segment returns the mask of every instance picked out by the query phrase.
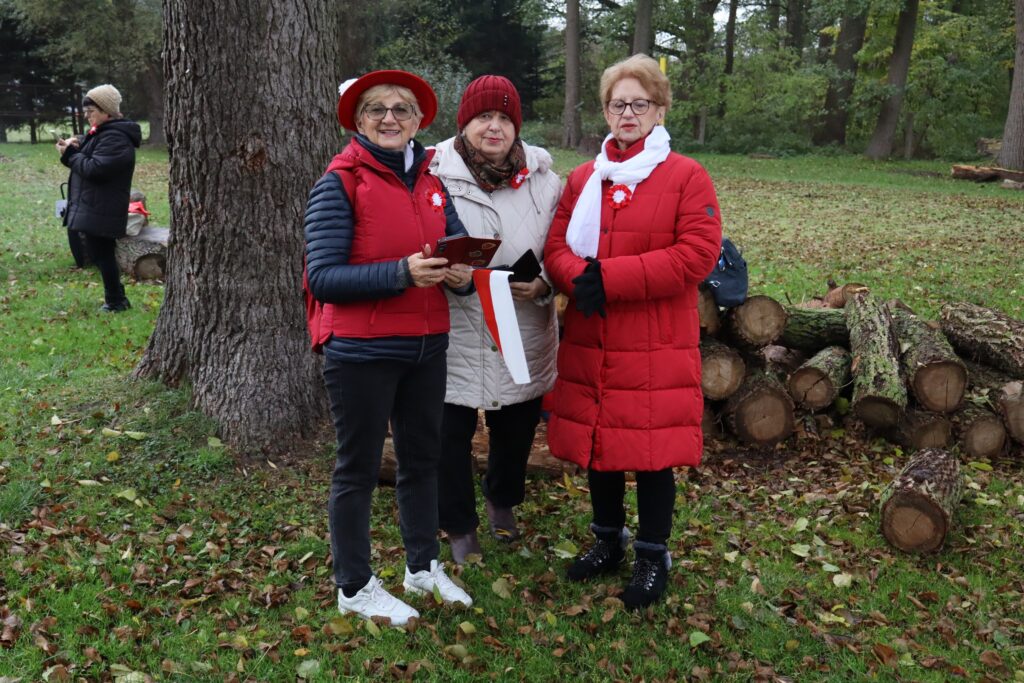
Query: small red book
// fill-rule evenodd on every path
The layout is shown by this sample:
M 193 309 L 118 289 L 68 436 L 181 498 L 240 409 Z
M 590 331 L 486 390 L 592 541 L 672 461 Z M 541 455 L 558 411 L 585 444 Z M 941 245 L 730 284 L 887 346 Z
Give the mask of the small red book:
M 438 240 L 433 256 L 448 258 L 449 265 L 460 263 L 475 267 L 486 267 L 493 257 L 501 243 L 501 239 L 493 238 L 478 238 L 465 235 L 445 237 Z

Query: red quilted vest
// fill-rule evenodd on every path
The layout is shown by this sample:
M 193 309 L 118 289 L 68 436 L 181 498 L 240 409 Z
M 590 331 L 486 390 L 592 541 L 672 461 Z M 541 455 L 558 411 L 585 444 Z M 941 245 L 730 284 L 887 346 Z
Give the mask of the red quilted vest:
M 412 193 L 393 172 L 375 158 L 354 139 L 330 163 L 326 172 L 338 172 L 353 209 L 354 235 L 349 261 L 352 265 L 396 260 L 421 250 L 424 244 L 432 244 L 445 235 L 446 223 L 443 206 L 436 203 L 436 195 L 443 195 L 443 187 L 438 179 L 427 172 L 433 150 L 428 150 L 426 159 L 422 162 Z M 307 318 L 314 350 L 319 352 L 331 337 L 373 338 L 387 336 L 417 336 L 449 332 L 450 322 L 447 300 L 440 287 L 419 288 L 411 285 L 399 296 L 372 300 L 338 303 L 322 303 L 311 299 L 307 286 Z

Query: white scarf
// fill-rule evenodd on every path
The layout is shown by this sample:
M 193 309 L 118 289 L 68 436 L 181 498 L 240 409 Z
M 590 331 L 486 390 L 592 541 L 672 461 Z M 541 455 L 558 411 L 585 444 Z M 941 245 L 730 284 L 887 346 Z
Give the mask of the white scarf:
M 604 148 L 614 137 L 610 134 L 606 137 L 596 158 L 592 174 L 585 183 L 570 219 L 567 229 L 566 240 L 573 253 L 582 258 L 596 257 L 599 243 L 602 191 L 601 187 L 603 180 L 609 180 L 614 184 L 625 184 L 633 191 L 637 185 L 648 177 L 655 167 L 664 161 L 670 152 L 670 137 L 664 126 L 656 125 L 644 141 L 644 149 L 637 155 L 623 162 L 609 162 Z

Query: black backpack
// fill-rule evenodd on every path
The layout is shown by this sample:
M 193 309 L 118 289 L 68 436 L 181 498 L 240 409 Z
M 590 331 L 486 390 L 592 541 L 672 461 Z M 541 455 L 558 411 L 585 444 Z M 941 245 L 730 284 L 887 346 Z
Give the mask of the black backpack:
M 748 275 L 747 264 L 739 250 L 731 240 L 723 236 L 720 254 L 717 264 L 711 273 L 704 281 L 712 293 L 717 305 L 721 307 L 730 308 L 742 304 L 746 299 L 748 287 Z

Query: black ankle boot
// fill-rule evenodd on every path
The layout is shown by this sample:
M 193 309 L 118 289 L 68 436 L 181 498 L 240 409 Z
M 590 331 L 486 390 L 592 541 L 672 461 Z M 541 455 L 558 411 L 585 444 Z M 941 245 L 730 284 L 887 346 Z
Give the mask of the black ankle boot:
M 594 545 L 572 563 L 567 571 L 567 577 L 573 581 L 584 581 L 602 575 L 612 573 L 618 570 L 625 557 L 625 550 L 630 536 L 628 531 L 624 528 L 620 530 L 610 530 L 597 528 L 592 526 L 596 539 Z
M 101 307 L 101 311 L 106 312 L 122 312 L 131 308 L 130 301 L 125 297 L 119 301 L 111 303 L 104 303 Z
M 665 546 L 637 541 L 634 546 L 636 556 L 631 579 L 621 597 L 625 607 L 630 610 L 642 609 L 658 601 L 664 593 L 667 585 L 668 570 L 671 565 L 671 559 Z

